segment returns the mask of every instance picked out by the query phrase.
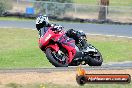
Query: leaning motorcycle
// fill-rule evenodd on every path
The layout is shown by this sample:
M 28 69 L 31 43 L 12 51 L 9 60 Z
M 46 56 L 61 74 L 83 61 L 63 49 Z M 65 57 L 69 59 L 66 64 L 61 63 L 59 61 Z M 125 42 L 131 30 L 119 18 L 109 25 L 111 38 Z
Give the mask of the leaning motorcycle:
M 64 33 L 66 32 L 62 30 L 60 31 L 52 31 L 53 27 L 45 27 L 43 28 L 41 28 L 39 32 L 40 37 L 39 38 L 39 46 L 42 51 L 46 54 L 46 56 L 50 63 L 56 67 L 64 67 L 73 66 L 77 66 L 81 64 L 85 65 L 88 64 L 90 66 L 101 66 L 103 61 L 101 53 L 93 46 L 92 45 L 87 43 L 86 35 L 82 32 L 79 32 L 80 38 L 79 43 L 75 43 L 75 40 L 71 38 L 70 38 Z M 87 44 L 87 50 L 83 49 L 82 47 L 83 47 L 81 43 L 83 41 L 85 41 Z M 47 31 L 45 32 L 44 33 L 44 28 L 46 28 Z

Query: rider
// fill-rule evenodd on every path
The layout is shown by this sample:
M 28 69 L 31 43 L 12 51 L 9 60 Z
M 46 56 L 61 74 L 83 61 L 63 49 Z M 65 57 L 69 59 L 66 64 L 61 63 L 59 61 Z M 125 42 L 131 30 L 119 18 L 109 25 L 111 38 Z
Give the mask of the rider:
M 59 31 L 63 30 L 63 27 L 59 25 L 51 24 L 49 23 L 48 16 L 44 15 L 45 16 L 41 16 L 37 17 L 36 22 L 36 27 L 40 34 L 41 32 L 40 33 L 41 30 L 39 29 L 43 28 L 43 31 L 46 32 L 47 31 L 49 27 L 53 27 L 52 31 L 53 30 L 56 31 L 60 32 Z M 79 43 L 79 40 L 81 40 L 79 34 L 80 32 L 77 31 L 72 29 L 69 29 L 66 33 L 67 36 L 74 39 L 76 43 Z M 82 41 L 81 43 L 84 49 L 88 48 L 87 47 L 87 45 L 86 41 Z

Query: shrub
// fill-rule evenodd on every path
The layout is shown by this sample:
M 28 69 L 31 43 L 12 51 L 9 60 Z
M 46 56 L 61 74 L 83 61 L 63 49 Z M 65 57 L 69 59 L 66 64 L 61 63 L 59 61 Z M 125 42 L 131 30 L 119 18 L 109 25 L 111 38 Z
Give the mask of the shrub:
M 0 16 L 2 16 L 7 10 L 11 9 L 12 6 L 9 0 L 0 0 Z
M 38 12 L 36 13 L 48 14 L 46 15 L 53 16 L 63 16 L 66 12 L 67 11 L 71 9 L 72 8 L 73 8 L 72 4 L 67 4 L 73 2 L 70 0 L 52 0 L 53 2 L 45 3 L 47 2 L 41 2 L 35 3 L 35 7 Z M 53 3 L 55 2 L 59 2 L 57 3 Z

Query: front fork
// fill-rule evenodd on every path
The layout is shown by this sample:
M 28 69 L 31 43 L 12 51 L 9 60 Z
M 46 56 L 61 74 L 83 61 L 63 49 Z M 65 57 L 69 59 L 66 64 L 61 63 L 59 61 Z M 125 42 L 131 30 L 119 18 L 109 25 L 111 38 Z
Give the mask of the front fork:
M 59 49 L 60 51 L 58 44 L 53 44 L 55 45 L 50 45 L 45 48 L 52 48 L 54 51 L 59 53 Z M 73 57 L 73 53 L 72 52 L 68 52 L 68 63 L 70 63 L 72 61 Z M 75 52 L 75 51 L 74 50 L 74 52 Z

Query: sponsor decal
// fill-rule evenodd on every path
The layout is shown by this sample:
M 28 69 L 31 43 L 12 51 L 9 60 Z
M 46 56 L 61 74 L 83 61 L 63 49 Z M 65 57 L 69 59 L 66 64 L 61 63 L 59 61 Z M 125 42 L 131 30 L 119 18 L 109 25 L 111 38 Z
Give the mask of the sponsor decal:
M 108 82 L 108 84 L 113 83 L 111 84 L 115 83 L 120 84 L 126 83 L 130 83 L 131 81 L 131 76 L 128 74 L 89 74 L 85 72 L 87 71 L 79 66 L 77 70 L 77 72 L 78 72 L 76 76 L 76 80 L 79 85 L 83 85 L 87 83 L 103 83 L 107 84 Z
M 45 39 L 46 42 L 51 36 L 51 34 L 49 34 Z

